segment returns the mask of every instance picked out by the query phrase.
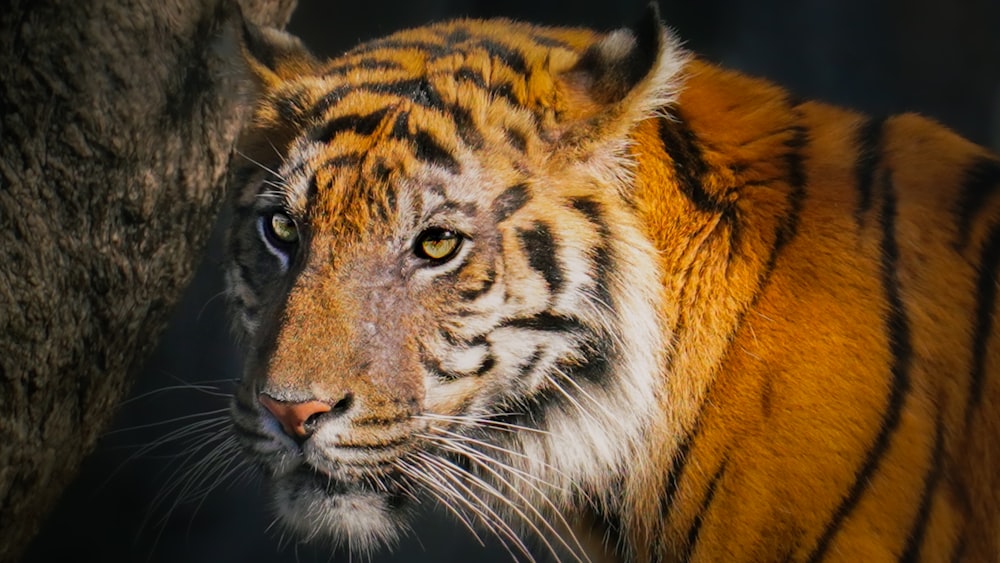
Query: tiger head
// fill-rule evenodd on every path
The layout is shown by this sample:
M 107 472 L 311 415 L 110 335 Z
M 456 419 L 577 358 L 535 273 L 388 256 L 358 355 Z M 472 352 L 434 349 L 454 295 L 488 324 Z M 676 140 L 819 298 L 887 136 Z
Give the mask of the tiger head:
M 501 535 L 517 527 L 565 538 L 573 506 L 614 504 L 610 489 L 629 464 L 641 463 L 633 452 L 655 408 L 664 338 L 658 316 L 660 281 L 656 256 L 630 206 L 629 134 L 635 125 L 672 102 L 685 59 L 652 12 L 637 28 L 601 35 L 587 30 L 542 28 L 508 21 L 457 21 L 406 31 L 359 46 L 336 60 L 319 63 L 292 38 L 273 31 L 247 31 L 245 52 L 261 90 L 260 100 L 233 161 L 234 217 L 229 238 L 228 289 L 238 333 L 247 350 L 243 380 L 232 411 L 242 445 L 271 481 L 278 510 L 286 525 L 308 536 L 325 536 L 361 551 L 397 537 L 407 507 L 422 500 L 439 501 L 464 521 L 477 521 Z

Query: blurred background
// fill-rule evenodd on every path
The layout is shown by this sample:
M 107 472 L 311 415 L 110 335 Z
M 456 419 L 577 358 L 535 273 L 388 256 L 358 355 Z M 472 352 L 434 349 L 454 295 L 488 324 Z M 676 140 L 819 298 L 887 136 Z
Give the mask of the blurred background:
M 177 563 L 351 561 L 349 554 L 297 543 L 274 524 L 266 492 L 258 479 L 224 457 L 212 463 L 228 470 L 205 475 L 199 470 L 215 443 L 207 438 L 225 431 L 226 396 L 240 372 L 240 358 L 228 335 L 220 267 L 222 259 L 220 227 L 193 283 L 130 399 L 33 545 L 25 561 L 31 563 L 62 561 Z M 1000 0 L 660 0 L 662 16 L 691 49 L 711 61 L 775 80 L 802 98 L 816 98 L 878 114 L 915 110 L 933 117 L 979 143 L 1000 149 Z M 555 25 L 581 25 L 605 30 L 630 24 L 644 12 L 644 0 L 504 0 L 391 0 L 340 2 L 301 1 L 289 28 L 319 55 L 334 56 L 359 42 L 433 20 L 462 16 L 501 16 Z M 510 561 L 511 557 L 495 542 L 480 543 L 458 523 L 428 507 L 415 521 L 415 532 L 392 552 L 373 554 L 373 563 L 416 562 Z

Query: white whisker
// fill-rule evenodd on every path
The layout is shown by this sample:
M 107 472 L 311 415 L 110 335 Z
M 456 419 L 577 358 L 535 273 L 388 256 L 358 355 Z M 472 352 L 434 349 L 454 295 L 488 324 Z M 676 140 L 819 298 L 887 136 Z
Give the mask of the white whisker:
M 504 521 L 502 517 L 461 481 L 465 478 L 481 488 L 489 486 L 469 474 L 450 464 L 446 464 L 440 459 L 419 451 L 418 456 L 426 462 L 426 469 L 451 482 L 453 486 L 458 487 L 464 494 L 460 494 L 456 491 L 457 498 L 463 500 L 465 505 L 476 513 L 490 532 L 503 543 L 515 560 L 517 559 L 507 542 L 508 539 L 518 551 L 533 561 L 535 560 L 529 549 L 517 533 Z M 471 502 L 476 501 L 479 506 Z
M 236 154 L 257 166 L 261 169 L 269 173 L 280 180 L 283 180 L 283 177 L 275 171 L 244 153 L 238 149 L 233 149 Z

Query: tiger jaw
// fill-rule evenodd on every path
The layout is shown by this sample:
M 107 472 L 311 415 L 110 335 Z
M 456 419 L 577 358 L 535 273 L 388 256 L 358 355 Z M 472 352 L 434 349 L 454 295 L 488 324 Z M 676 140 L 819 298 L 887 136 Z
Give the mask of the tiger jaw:
M 402 526 L 409 493 L 395 464 L 413 447 L 416 426 L 405 423 L 382 429 L 380 433 L 360 432 L 366 440 L 391 444 L 387 446 L 344 446 L 360 433 L 352 432 L 349 423 L 334 419 L 318 427 L 314 433 L 300 443 L 289 436 L 275 417 L 258 405 L 249 406 L 238 399 L 233 411 L 237 422 L 245 431 L 239 433 L 242 444 L 249 454 L 259 459 L 270 482 L 275 505 L 283 523 L 305 537 L 321 537 L 339 543 L 345 543 L 351 550 L 369 550 L 373 545 L 393 542 Z
M 284 524 L 306 538 L 322 538 L 338 543 L 345 543 L 351 550 L 366 551 L 376 545 L 390 543 L 396 539 L 403 524 L 401 509 L 404 505 L 405 495 L 393 481 L 387 481 L 380 491 L 362 481 L 341 481 L 310 469 L 301 468 L 274 481 L 273 491 L 276 508 Z

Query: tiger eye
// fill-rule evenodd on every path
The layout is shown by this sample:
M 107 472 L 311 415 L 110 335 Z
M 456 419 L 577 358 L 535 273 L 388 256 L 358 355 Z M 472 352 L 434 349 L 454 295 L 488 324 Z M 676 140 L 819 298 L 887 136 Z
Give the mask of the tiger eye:
M 294 221 L 284 213 L 276 212 L 271 216 L 270 223 L 271 231 L 276 239 L 281 242 L 289 244 L 297 243 L 299 237 L 297 227 Z
M 452 258 L 460 247 L 461 237 L 453 231 L 439 228 L 433 228 L 425 231 L 420 234 L 416 242 L 415 252 L 419 257 L 430 260 L 439 261 L 444 261 Z

